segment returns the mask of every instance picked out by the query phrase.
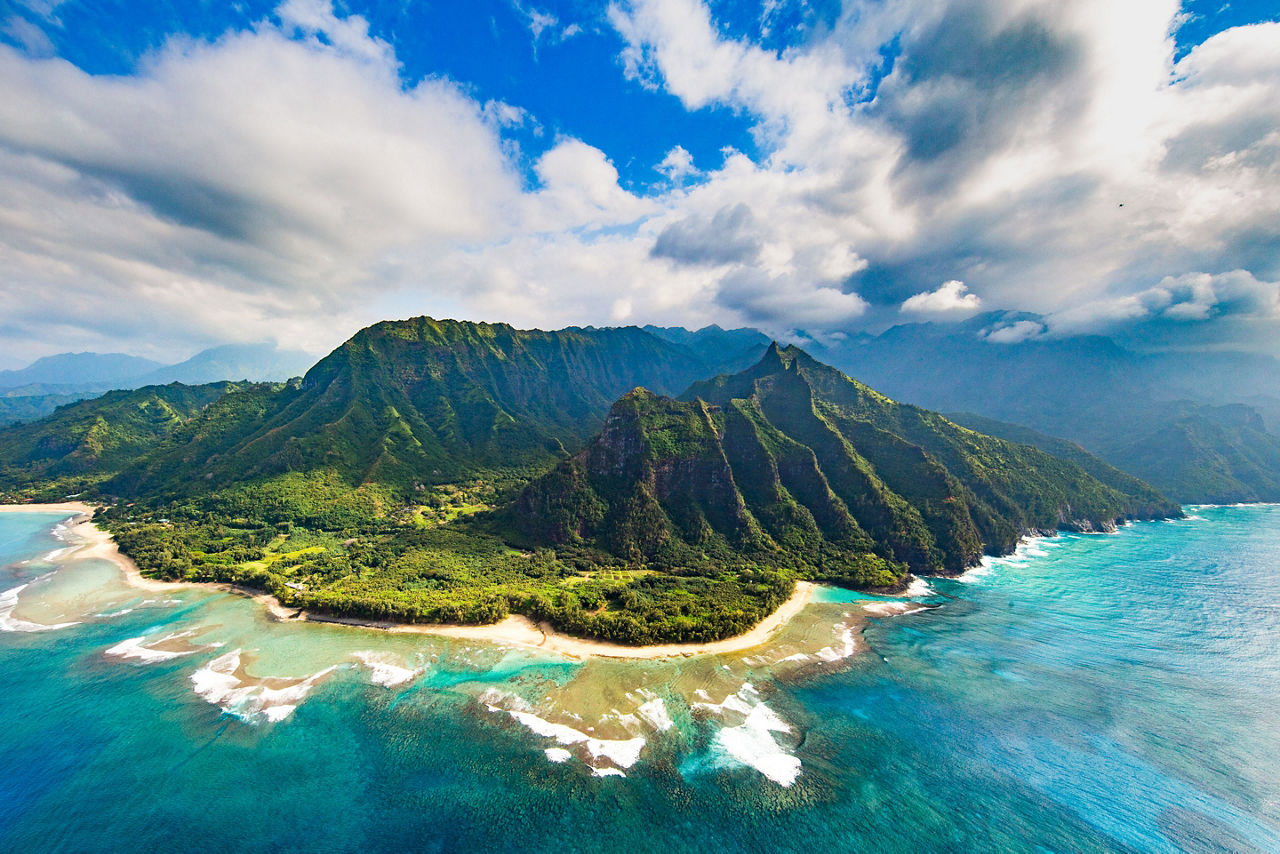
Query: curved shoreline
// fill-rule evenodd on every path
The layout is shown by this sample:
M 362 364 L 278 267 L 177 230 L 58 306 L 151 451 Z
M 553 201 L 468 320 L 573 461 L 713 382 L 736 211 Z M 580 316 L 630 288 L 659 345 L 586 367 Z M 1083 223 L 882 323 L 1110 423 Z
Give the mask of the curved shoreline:
M 527 617 L 514 614 L 495 624 L 480 626 L 437 624 L 408 624 L 324 615 L 285 607 L 271 594 L 219 583 L 161 581 L 144 576 L 134 561 L 120 551 L 113 538 L 92 522 L 93 507 L 80 501 L 46 504 L 0 505 L 0 512 L 63 513 L 75 516 L 69 523 L 70 532 L 81 541 L 66 560 L 101 559 L 117 565 L 129 586 L 150 590 L 172 590 L 185 587 L 211 589 L 248 596 L 263 605 L 274 620 L 282 622 L 310 622 L 405 634 L 417 634 L 482 641 L 532 648 L 573 658 L 603 657 L 625 659 L 655 659 L 739 652 L 760 646 L 804 609 L 820 585 L 798 580 L 793 594 L 778 608 L 746 633 L 730 638 L 702 643 L 676 643 L 635 647 L 575 637 L 557 632 L 547 624 L 536 624 Z
M 641 646 L 629 646 L 575 637 L 558 632 L 545 623 L 537 624 L 525 616 L 513 614 L 498 623 L 482 626 L 435 624 L 406 624 L 338 617 L 301 611 L 293 617 L 271 597 L 267 596 L 277 607 L 271 612 L 279 618 L 284 610 L 284 619 L 351 626 L 395 633 L 418 634 L 487 641 L 530 647 L 575 658 L 598 657 L 629 659 L 653 659 L 739 652 L 760 646 L 804 609 L 819 586 L 811 582 L 797 581 L 795 590 L 786 602 L 746 633 L 731 638 L 701 643 L 678 643 Z

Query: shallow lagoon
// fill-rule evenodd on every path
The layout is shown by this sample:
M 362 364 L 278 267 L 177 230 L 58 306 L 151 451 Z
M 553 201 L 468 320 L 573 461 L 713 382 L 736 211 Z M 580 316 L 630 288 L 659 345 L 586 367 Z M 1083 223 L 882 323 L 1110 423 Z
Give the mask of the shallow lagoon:
M 1113 536 L 1068 536 L 1032 542 L 960 580 L 936 580 L 907 605 L 934 608 L 884 617 L 902 605 L 829 590 L 770 645 L 747 653 L 665 661 L 568 660 L 529 650 L 315 624 L 275 623 L 251 599 L 204 590 L 157 593 L 124 587 L 114 565 L 91 560 L 62 565 L 55 515 L 0 514 L 0 591 L 20 589 L 5 626 L 74 623 L 51 631 L 0 631 L 0 670 L 7 684 L 0 720 L 0 850 L 352 850 L 373 848 L 594 851 L 754 850 L 1280 850 L 1280 507 L 1195 508 L 1185 522 L 1136 524 Z

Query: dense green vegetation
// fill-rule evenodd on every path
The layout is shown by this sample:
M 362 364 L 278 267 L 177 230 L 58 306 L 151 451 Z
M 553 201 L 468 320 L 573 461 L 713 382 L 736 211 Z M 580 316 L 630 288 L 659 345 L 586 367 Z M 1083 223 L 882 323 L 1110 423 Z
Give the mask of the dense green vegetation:
M 59 407 L 95 395 L 91 393 L 58 393 L 16 394 L 3 391 L 0 395 L 0 426 L 14 425 L 36 420 L 47 416 L 52 413 Z
M 408 501 L 438 485 L 500 470 L 530 476 L 580 446 L 600 425 L 612 402 L 638 384 L 678 391 L 706 372 L 702 362 L 686 350 L 636 329 L 571 329 L 558 332 L 522 331 L 503 324 L 477 324 L 419 318 L 378 324 L 361 331 L 310 370 L 299 385 L 276 393 L 228 401 L 213 408 L 157 453 L 122 473 L 121 490 L 136 494 L 178 496 L 204 492 L 253 478 L 323 468 L 336 470 L 348 483 L 380 483 Z
M 511 548 L 482 517 L 496 495 L 490 483 L 479 481 L 435 490 L 424 505 L 404 506 L 375 484 L 352 488 L 333 471 L 290 474 L 193 499 L 145 509 L 115 505 L 99 513 L 97 520 L 111 531 L 122 549 L 149 573 L 163 578 L 228 583 L 269 591 L 284 604 L 352 618 L 413 622 L 491 623 L 517 611 L 575 634 L 634 644 L 710 640 L 744 632 L 781 604 L 793 587 L 792 575 L 761 567 L 711 567 L 658 573 L 597 554 Z
M 1259 413 L 1246 406 L 1199 407 L 1158 427 L 1155 431 L 1136 440 L 1120 444 L 1108 450 L 1108 455 L 1123 462 L 1128 470 L 1146 479 L 1177 500 L 1199 503 L 1230 503 L 1280 500 L 1280 437 L 1268 432 Z
M 1143 502 L 1154 512 L 1165 499 L 1155 487 L 1091 454 L 1077 443 L 1044 434 L 1023 426 L 1006 423 L 971 413 L 959 413 L 946 416 L 952 421 L 975 431 L 1009 441 L 1038 448 L 1053 456 L 1073 463 L 1104 484 Z M 1175 492 L 1168 492 L 1174 499 L 1182 500 Z
M 226 382 L 199 386 L 171 385 L 147 387 L 136 391 L 114 391 L 92 400 L 84 400 L 62 407 L 43 420 L 0 430 L 0 493 L 17 500 L 39 498 L 54 500 L 95 487 L 129 465 L 197 417 L 210 404 L 253 387 L 257 392 L 272 391 L 276 386 L 257 387 Z
M 896 403 L 793 348 L 770 348 L 761 362 L 745 372 L 693 385 L 678 402 L 638 389 L 615 405 L 600 436 L 584 451 L 527 487 L 510 511 L 515 526 L 534 542 L 589 545 L 623 559 L 660 567 L 753 562 L 786 567 L 805 577 L 863 587 L 900 585 L 907 572 L 960 572 L 986 552 L 1007 553 L 1028 530 L 1103 530 L 1119 519 L 1179 514 L 1179 509 L 1139 482 L 1131 495 L 1102 483 L 1071 462 L 963 428 L 934 413 Z
M 636 329 L 537 331 L 418 318 L 364 329 L 294 383 L 151 387 L 66 406 L 40 422 L 0 431 L 0 499 L 53 499 L 79 493 L 104 505 L 98 517 L 146 573 L 166 578 L 233 583 L 269 591 L 285 604 L 365 620 L 484 623 L 520 612 L 572 633 L 627 643 L 710 640 L 744 632 L 786 599 L 798 577 L 882 590 L 901 584 L 908 571 L 959 571 L 986 551 L 1006 551 L 1027 529 L 1104 526 L 1119 517 L 1177 512 L 1156 495 L 1107 487 L 1071 463 L 960 428 L 935 414 L 896 404 L 796 351 L 771 348 L 753 368 L 690 387 L 680 401 L 635 387 L 675 392 L 709 372 L 706 360 L 682 344 Z M 753 342 L 713 329 L 701 345 L 738 340 L 753 358 Z

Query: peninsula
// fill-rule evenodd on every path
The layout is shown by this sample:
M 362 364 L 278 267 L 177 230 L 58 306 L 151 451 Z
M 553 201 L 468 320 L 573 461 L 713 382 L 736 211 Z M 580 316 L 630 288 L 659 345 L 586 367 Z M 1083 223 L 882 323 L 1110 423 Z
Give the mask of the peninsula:
M 24 502 L 75 497 L 99 505 L 94 520 L 148 579 L 229 584 L 265 592 L 291 613 L 366 624 L 459 625 L 550 648 L 571 643 L 563 634 L 628 647 L 672 645 L 702 651 L 761 637 L 801 606 L 810 582 L 884 592 L 902 590 L 912 574 L 957 574 L 989 554 L 1009 553 L 1024 534 L 1059 530 L 1106 530 L 1122 519 L 1176 517 L 1180 509 L 1142 482 L 1100 465 L 1090 474 L 1076 462 L 960 427 L 938 414 L 899 404 L 792 347 L 747 351 L 717 361 L 637 328 L 518 331 L 509 326 L 415 318 L 365 328 L 294 382 L 155 386 L 71 404 L 42 420 L 0 431 L 0 498 Z

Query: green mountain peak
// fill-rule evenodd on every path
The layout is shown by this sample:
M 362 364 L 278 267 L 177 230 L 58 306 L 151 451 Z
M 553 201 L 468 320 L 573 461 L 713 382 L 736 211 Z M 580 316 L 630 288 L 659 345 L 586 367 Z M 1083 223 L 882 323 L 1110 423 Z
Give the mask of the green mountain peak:
M 908 573 L 960 572 L 986 553 L 1006 553 L 1023 533 L 1059 529 L 1102 530 L 1133 516 L 1177 515 L 1175 505 L 1121 492 L 1096 480 L 1078 466 L 1031 448 L 974 433 L 930 412 L 898 404 L 815 360 L 794 346 L 783 349 L 773 343 L 758 363 L 740 373 L 693 384 L 677 401 L 637 390 L 614 405 L 602 433 L 577 455 L 526 488 L 516 506 L 515 522 L 526 535 L 548 543 L 592 545 L 619 557 L 671 567 L 759 562 L 792 567 L 808 577 L 865 587 L 893 586 Z

